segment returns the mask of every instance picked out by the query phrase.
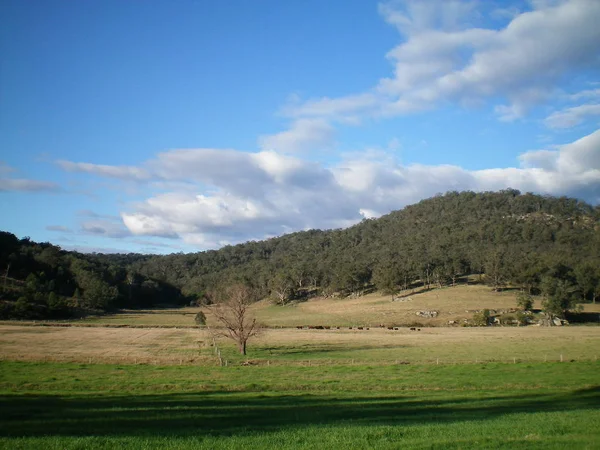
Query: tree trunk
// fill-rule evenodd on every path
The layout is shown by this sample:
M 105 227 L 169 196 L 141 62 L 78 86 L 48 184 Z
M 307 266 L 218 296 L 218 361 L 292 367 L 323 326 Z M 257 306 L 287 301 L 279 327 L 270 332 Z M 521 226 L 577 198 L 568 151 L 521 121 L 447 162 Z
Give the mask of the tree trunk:
M 242 355 L 246 355 L 246 341 L 243 341 L 239 343 L 239 348 L 240 352 Z
M 7 281 L 8 276 L 11 265 L 10 263 L 9 263 L 6 270 L 4 278 L 4 291 L 6 291 Z

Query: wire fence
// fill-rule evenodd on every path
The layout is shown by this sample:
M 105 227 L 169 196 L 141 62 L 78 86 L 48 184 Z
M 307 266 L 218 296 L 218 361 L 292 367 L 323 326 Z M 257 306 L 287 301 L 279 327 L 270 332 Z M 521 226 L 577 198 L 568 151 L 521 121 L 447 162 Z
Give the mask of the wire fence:
M 554 363 L 598 362 L 598 355 L 583 357 L 571 358 L 567 353 L 561 354 L 549 354 L 533 357 L 489 358 L 455 359 L 446 357 L 442 358 L 410 360 L 406 359 L 384 360 L 370 360 L 353 358 L 307 359 L 296 359 L 292 360 L 280 359 L 261 359 L 245 358 L 226 359 L 218 346 L 214 345 L 212 354 L 195 356 L 127 356 L 97 355 L 86 357 L 82 356 L 60 355 L 35 356 L 29 355 L 0 355 L 0 361 L 15 361 L 38 362 L 92 364 L 123 365 L 144 365 L 167 366 L 181 365 L 198 366 L 264 366 L 316 367 L 333 366 L 373 366 L 430 365 L 434 366 L 449 365 L 513 364 Z

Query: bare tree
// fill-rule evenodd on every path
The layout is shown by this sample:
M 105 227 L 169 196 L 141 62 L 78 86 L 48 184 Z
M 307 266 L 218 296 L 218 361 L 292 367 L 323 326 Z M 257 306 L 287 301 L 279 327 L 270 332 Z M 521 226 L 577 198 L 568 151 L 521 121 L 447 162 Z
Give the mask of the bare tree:
M 272 293 L 274 294 L 276 298 L 278 303 L 283 306 L 288 302 L 293 295 L 294 287 L 294 282 L 291 277 L 287 274 L 282 273 L 278 273 L 271 281 L 270 285 Z
M 219 301 L 211 307 L 212 312 L 220 327 L 213 330 L 215 334 L 223 336 L 235 341 L 241 354 L 246 356 L 246 351 L 247 341 L 252 337 L 257 335 L 261 328 L 254 317 L 250 314 L 249 309 L 250 305 L 259 299 L 255 290 L 245 285 L 237 284 L 239 285 L 233 285 L 214 295 Z

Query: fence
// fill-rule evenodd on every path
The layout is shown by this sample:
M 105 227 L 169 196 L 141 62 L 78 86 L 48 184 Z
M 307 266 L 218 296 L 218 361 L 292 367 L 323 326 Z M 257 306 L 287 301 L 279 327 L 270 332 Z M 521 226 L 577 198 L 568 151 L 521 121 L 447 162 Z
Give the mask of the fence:
M 571 358 L 567 353 L 559 354 L 548 354 L 536 357 L 525 358 L 521 357 L 487 359 L 483 358 L 463 359 L 439 358 L 423 360 L 410 360 L 402 359 L 373 361 L 354 358 L 305 359 L 301 360 L 267 359 L 246 359 L 240 358 L 236 361 L 224 359 L 221 350 L 216 342 L 213 342 L 214 356 L 192 356 L 180 357 L 168 356 L 152 357 L 96 355 L 87 357 L 64 355 L 49 355 L 41 357 L 36 355 L 30 355 L 0 354 L 0 361 L 56 362 L 61 363 L 100 364 L 153 365 L 159 366 L 182 365 L 205 366 L 220 366 L 224 367 L 237 365 L 252 366 L 285 366 L 296 367 L 349 366 L 398 366 L 411 364 L 416 365 L 439 365 L 514 364 L 588 362 L 598 362 L 598 356 Z

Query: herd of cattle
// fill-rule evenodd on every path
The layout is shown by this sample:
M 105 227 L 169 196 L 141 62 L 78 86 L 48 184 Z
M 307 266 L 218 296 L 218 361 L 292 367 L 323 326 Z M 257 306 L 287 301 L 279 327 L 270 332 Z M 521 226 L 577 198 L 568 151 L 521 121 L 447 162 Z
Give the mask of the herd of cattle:
M 341 327 L 337 326 L 334 327 L 330 326 L 324 326 L 318 325 L 320 326 L 297 326 L 296 328 L 300 330 L 305 330 L 309 329 L 314 330 L 332 330 L 330 329 L 336 330 L 345 329 L 345 327 Z M 378 328 L 386 328 L 389 330 L 393 330 L 398 331 L 404 327 L 386 326 L 382 324 Z M 370 330 L 370 327 L 351 327 L 351 326 L 346 329 L 353 330 Z M 411 331 L 421 331 L 421 328 L 411 327 L 408 329 Z

